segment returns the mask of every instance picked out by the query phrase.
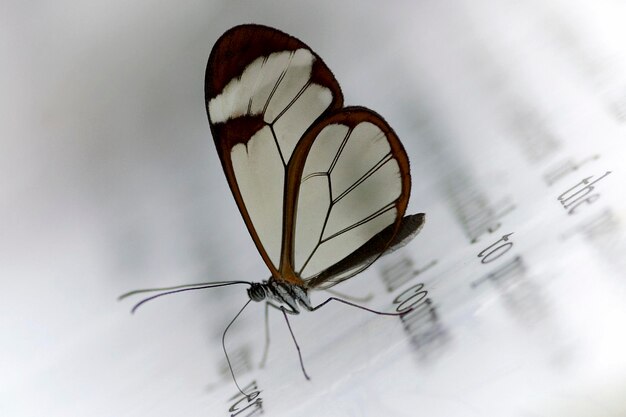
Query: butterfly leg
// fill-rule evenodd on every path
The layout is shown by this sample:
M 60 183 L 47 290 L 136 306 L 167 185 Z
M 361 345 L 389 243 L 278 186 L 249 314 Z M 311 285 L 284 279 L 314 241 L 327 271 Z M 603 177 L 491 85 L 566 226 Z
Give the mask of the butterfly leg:
M 265 344 L 264 351 L 261 362 L 260 362 L 259 366 L 260 368 L 264 368 L 266 362 L 269 349 L 270 342 L 269 329 L 269 309 L 270 303 L 266 301 L 265 308 Z
M 327 304 L 331 301 L 337 301 L 347 305 L 361 309 L 375 314 L 389 316 L 401 316 L 413 310 L 404 311 L 400 313 L 392 313 L 382 312 L 370 309 L 353 303 L 349 301 L 334 297 L 331 297 L 317 306 L 310 309 L 310 311 L 315 311 L 319 309 Z
M 261 362 L 259 364 L 259 368 L 264 368 L 267 358 L 269 350 L 270 341 L 269 326 L 269 308 L 270 306 L 278 310 L 282 311 L 280 307 L 270 302 L 265 302 L 265 344 L 264 351 Z M 299 313 L 289 309 L 285 309 L 286 313 L 295 315 Z
M 305 370 L 300 348 L 298 343 L 296 339 L 290 324 L 287 314 L 295 315 L 299 314 L 298 312 L 284 307 L 285 306 L 278 306 L 270 302 L 267 302 L 267 305 L 279 310 L 282 312 L 293 340 L 297 350 L 302 371 L 306 379 L 310 381 L 310 378 Z
M 373 297 L 373 293 L 369 293 L 365 296 L 359 297 L 345 294 L 340 292 L 333 289 L 328 288 L 328 289 L 323 290 L 337 297 L 341 297 L 342 299 L 349 300 L 355 302 L 366 302 L 370 301 Z

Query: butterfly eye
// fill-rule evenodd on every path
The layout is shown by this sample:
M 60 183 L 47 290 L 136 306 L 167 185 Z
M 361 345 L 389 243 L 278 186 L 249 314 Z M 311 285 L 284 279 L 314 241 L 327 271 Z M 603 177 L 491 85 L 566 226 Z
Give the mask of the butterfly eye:
M 252 283 L 250 288 L 247 289 L 247 293 L 250 299 L 254 301 L 259 302 L 265 299 L 266 298 L 266 294 L 265 289 L 263 285 L 259 283 Z

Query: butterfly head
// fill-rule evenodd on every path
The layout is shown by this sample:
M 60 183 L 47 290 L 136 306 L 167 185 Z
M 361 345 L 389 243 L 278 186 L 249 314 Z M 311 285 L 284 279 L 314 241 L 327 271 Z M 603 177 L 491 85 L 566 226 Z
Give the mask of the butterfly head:
M 265 286 L 261 283 L 251 283 L 251 287 L 247 289 L 247 293 L 250 299 L 257 302 L 263 301 L 266 297 L 266 290 Z

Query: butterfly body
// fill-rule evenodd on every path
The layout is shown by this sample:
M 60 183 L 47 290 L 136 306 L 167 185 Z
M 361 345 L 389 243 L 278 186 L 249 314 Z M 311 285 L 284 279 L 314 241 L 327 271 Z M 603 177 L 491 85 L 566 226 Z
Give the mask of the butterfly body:
M 301 307 L 311 312 L 313 307 L 309 298 L 307 288 L 296 284 L 292 284 L 285 281 L 279 281 L 271 278 L 260 283 L 252 283 L 250 287 L 247 291 L 248 295 L 251 300 L 259 302 L 264 301 L 271 303 L 276 307 L 284 307 L 289 314 L 299 314 Z

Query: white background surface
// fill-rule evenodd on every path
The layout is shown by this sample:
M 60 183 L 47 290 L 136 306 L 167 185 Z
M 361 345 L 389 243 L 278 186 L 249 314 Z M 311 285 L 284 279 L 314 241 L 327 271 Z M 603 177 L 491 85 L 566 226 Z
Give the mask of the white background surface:
M 394 298 L 416 283 L 425 284 L 441 338 L 416 349 L 399 319 L 377 317 L 337 305 L 292 320 L 312 381 L 304 381 L 286 327 L 278 315 L 272 316 L 272 345 L 266 369 L 255 369 L 262 352 L 262 305 L 249 306 L 228 338 L 231 354 L 244 353 L 254 370 L 238 374 L 241 385 L 256 380 L 266 415 L 593 416 L 625 416 L 626 373 L 624 223 L 625 214 L 626 60 L 623 44 L 626 7 L 622 2 L 500 1 L 459 2 L 407 1 L 384 7 L 378 2 L 77 2 L 4 2 L 0 16 L 0 92 L 0 414 L 4 416 L 45 416 L 227 415 L 236 391 L 225 367 L 220 341 L 223 329 L 246 299 L 243 288 L 234 287 L 171 297 L 129 314 L 131 303 L 117 303 L 116 296 L 130 289 L 213 280 L 262 280 L 268 275 L 237 212 L 212 143 L 204 108 L 203 84 L 206 59 L 215 40 L 229 27 L 248 22 L 267 24 L 299 37 L 322 56 L 341 84 L 347 104 L 365 105 L 384 115 L 402 139 L 412 162 L 413 184 L 410 212 L 427 212 L 427 227 L 407 248 L 338 289 L 354 295 L 374 294 L 369 307 L 392 311 Z M 462 191 L 477 190 L 485 207 L 466 200 L 460 208 L 482 213 L 499 205 L 516 207 L 499 218 L 500 227 L 471 244 L 454 203 Z M 599 197 L 570 216 L 556 198 L 586 177 L 597 177 L 612 172 L 594 187 Z M 407 259 L 421 272 L 399 289 L 387 293 L 382 278 Z M 494 263 L 482 264 L 477 254 L 509 232 L 514 245 Z M 499 284 L 487 278 L 518 255 L 524 260 L 525 272 Z M 595 158 L 549 185 L 544 176 L 564 162 Z M 327 295 L 313 294 L 318 303 Z

